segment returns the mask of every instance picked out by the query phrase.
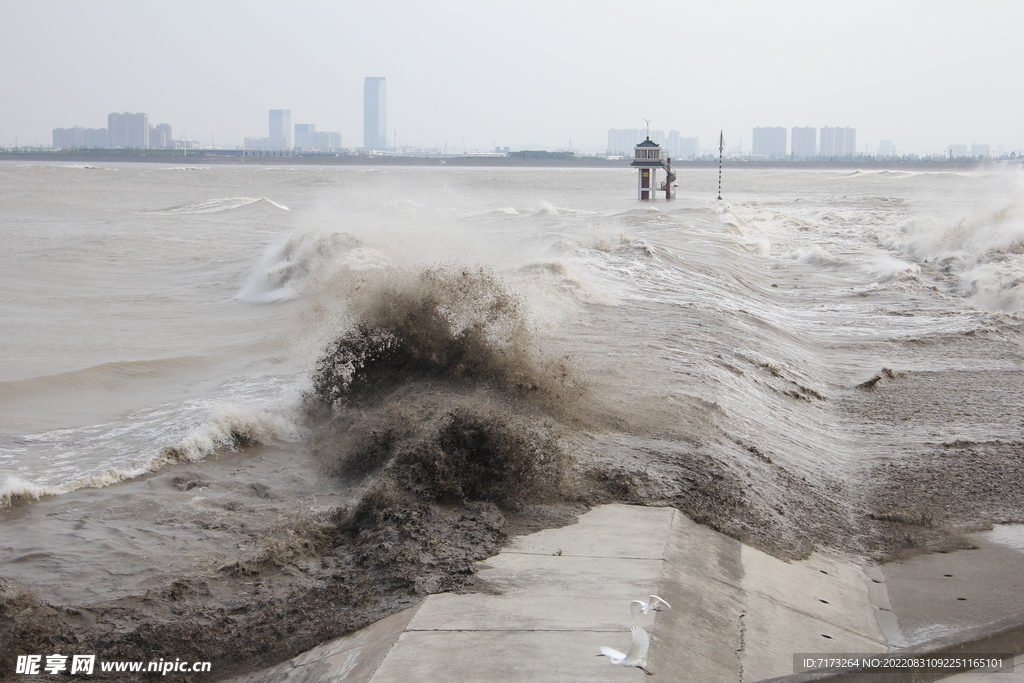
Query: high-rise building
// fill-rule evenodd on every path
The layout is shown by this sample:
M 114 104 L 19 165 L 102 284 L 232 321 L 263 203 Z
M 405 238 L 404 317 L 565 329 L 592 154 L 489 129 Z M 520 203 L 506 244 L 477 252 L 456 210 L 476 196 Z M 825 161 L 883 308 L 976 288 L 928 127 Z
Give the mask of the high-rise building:
M 294 129 L 295 134 L 294 141 L 295 148 L 300 149 L 311 149 L 314 147 L 313 140 L 315 133 L 315 124 L 295 124 Z
M 312 134 L 311 139 L 311 149 L 320 150 L 336 150 L 341 149 L 341 132 L 328 132 L 320 131 Z
M 652 142 L 663 146 L 663 150 L 667 157 L 675 159 L 686 159 L 695 157 L 698 152 L 698 138 L 681 138 L 678 130 L 672 130 L 666 135 L 661 130 L 652 130 L 649 135 Z M 627 156 L 632 157 L 636 144 L 646 139 L 648 135 L 646 129 L 608 129 L 607 156 Z
M 632 158 L 635 146 L 646 138 L 646 131 L 639 129 L 609 129 L 608 134 L 608 141 L 607 154 L 610 156 L 627 156 Z
M 672 130 L 668 134 L 664 145 L 666 154 L 670 158 L 678 160 L 694 158 L 697 154 L 698 148 L 698 138 L 681 138 L 678 130 Z
M 83 137 L 84 129 L 78 126 L 70 128 L 57 128 L 52 130 L 52 146 L 56 149 L 70 149 L 83 147 Z
M 856 155 L 856 132 L 855 128 L 833 127 L 821 127 L 820 134 L 819 156 L 826 157 L 851 157 Z
M 144 113 L 132 113 L 128 112 L 120 113 L 115 112 L 108 115 L 108 138 L 107 143 L 110 148 L 135 148 L 144 149 L 149 147 L 149 130 L 148 115 Z
M 692 159 L 697 157 L 699 153 L 699 138 L 679 138 L 678 147 L 672 151 L 676 159 Z
M 171 127 L 169 124 L 163 123 L 152 128 L 149 137 L 149 145 L 151 149 L 171 149 L 173 140 Z
M 382 150 L 387 148 L 386 81 L 385 77 L 366 77 L 364 83 L 364 127 L 363 148 L 368 149 L 375 149 Z
M 336 150 L 341 148 L 341 134 L 337 132 L 333 132 L 315 131 L 315 124 L 295 124 L 295 148 L 308 151 L 313 150 L 317 151 Z
M 886 157 L 895 156 L 895 148 L 893 145 L 891 139 L 879 140 L 878 153 L 878 157 Z
M 82 148 L 108 148 L 107 128 L 95 129 L 76 126 L 68 129 L 61 128 L 53 129 L 53 147 L 59 149 Z
M 817 130 L 813 127 L 793 127 L 791 130 L 791 156 L 795 159 L 803 159 L 817 156 Z
M 125 133 L 125 126 L 123 120 L 122 115 L 118 113 L 110 113 L 108 116 L 108 144 L 110 148 L 124 147 Z
M 826 157 L 835 156 L 835 151 L 836 147 L 835 140 L 835 128 L 831 127 L 822 127 L 820 130 L 820 145 L 819 150 L 820 156 Z
M 83 132 L 82 146 L 86 148 L 106 148 L 109 146 L 108 139 L 108 130 L 104 128 L 95 129 L 91 128 L 86 128 Z
M 856 130 L 849 127 L 845 129 L 845 151 L 844 156 L 852 157 L 857 155 L 856 146 Z
M 787 141 L 787 130 L 783 127 L 754 127 L 753 132 L 752 154 L 756 156 L 763 156 L 771 158 L 778 158 L 786 156 Z
M 288 149 L 292 148 L 292 132 L 291 115 L 290 110 L 282 110 L 269 110 L 269 135 L 271 148 Z

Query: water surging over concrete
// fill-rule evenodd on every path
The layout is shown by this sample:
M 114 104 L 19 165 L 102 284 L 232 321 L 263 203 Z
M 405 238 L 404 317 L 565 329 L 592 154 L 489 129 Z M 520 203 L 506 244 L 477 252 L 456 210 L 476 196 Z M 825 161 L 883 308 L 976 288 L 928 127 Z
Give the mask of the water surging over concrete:
M 307 420 L 312 428 L 313 449 L 331 472 L 357 483 L 372 481 L 366 504 L 487 502 L 511 511 L 541 500 L 564 499 L 568 494 L 568 458 L 558 439 L 566 431 L 565 418 L 584 390 L 566 359 L 547 359 L 536 347 L 522 302 L 494 275 L 483 270 L 431 268 L 412 275 L 390 276 L 376 289 L 363 288 L 354 304 L 354 325 L 333 342 L 318 363 L 306 401 Z

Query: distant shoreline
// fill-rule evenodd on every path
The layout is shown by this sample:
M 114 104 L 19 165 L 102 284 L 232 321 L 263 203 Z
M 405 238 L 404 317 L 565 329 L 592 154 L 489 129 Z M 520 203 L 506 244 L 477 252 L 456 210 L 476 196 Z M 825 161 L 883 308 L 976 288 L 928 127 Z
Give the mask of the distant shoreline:
M 196 150 L 186 155 L 132 150 L 128 151 L 98 150 L 94 152 L 71 153 L 30 151 L 22 152 L 0 152 L 0 160 L 27 161 L 96 162 L 132 162 L 174 164 L 219 164 L 346 166 L 431 166 L 512 168 L 527 167 L 600 168 L 628 169 L 630 160 L 595 157 L 579 157 L 572 159 L 526 159 L 503 157 L 452 157 L 374 156 L 352 155 L 341 156 L 319 155 L 246 155 L 220 151 L 213 153 Z M 977 161 L 973 160 L 908 160 L 863 158 L 856 160 L 766 160 L 724 159 L 724 167 L 731 169 L 744 168 L 759 169 L 780 168 L 796 170 L 854 170 L 861 169 L 884 170 L 971 170 L 995 165 L 1022 166 L 1022 159 Z M 678 169 L 718 167 L 719 159 L 673 160 L 673 167 Z

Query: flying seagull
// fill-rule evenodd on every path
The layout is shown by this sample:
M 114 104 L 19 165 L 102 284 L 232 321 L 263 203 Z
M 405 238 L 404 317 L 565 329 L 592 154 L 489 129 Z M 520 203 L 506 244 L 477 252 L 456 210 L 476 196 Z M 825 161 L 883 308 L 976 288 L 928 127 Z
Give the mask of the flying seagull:
M 627 655 L 608 647 L 601 647 L 601 654 L 596 655 L 608 657 L 610 664 L 638 668 L 649 676 L 655 675 L 645 667 L 650 640 L 646 631 L 640 625 L 631 627 L 632 639 Z
M 632 601 L 630 607 L 633 617 L 636 618 L 640 612 L 645 615 L 652 611 L 657 612 L 661 611 L 665 608 L 671 608 L 671 605 L 666 601 L 658 596 L 650 594 L 648 602 L 637 600 Z

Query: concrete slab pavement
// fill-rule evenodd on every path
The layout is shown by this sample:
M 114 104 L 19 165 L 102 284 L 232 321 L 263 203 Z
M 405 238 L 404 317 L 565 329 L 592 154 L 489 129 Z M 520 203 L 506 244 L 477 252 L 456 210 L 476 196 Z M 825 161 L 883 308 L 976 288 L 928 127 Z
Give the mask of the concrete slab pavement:
M 631 625 L 642 624 L 652 636 L 648 667 L 665 681 L 751 681 L 792 673 L 792 652 L 885 652 L 886 640 L 879 623 L 878 589 L 870 590 L 871 580 L 859 567 L 817 554 L 805 562 L 786 563 L 693 522 L 673 509 L 608 504 L 581 516 L 577 524 L 520 537 L 498 555 L 480 564 L 478 575 L 496 589 L 496 594 L 433 594 L 416 607 L 267 670 L 236 679 L 236 683 L 255 683 L 343 681 L 354 683 L 478 682 L 611 681 L 632 680 L 642 672 L 615 666 L 597 655 L 601 646 L 628 650 Z M 628 604 L 654 593 L 666 599 L 674 608 L 633 620 Z

